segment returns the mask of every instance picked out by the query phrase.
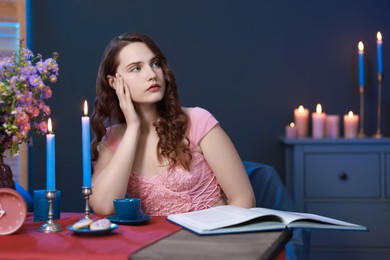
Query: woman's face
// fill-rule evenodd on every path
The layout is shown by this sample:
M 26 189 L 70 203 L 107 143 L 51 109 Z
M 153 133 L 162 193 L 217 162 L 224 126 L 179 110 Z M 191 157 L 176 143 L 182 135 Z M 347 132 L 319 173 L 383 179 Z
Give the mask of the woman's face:
M 154 103 L 159 101 L 163 98 L 165 91 L 165 81 L 160 61 L 147 46 L 147 45 L 141 42 L 135 42 L 129 44 L 121 50 L 118 56 L 119 60 L 119 64 L 117 71 L 122 77 L 125 84 L 129 86 L 129 87 L 133 103 Z

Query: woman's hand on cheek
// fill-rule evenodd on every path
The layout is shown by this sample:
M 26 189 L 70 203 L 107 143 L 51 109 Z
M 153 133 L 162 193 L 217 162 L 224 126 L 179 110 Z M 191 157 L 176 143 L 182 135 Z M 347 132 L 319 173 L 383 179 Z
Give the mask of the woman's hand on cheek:
M 115 78 L 114 80 L 113 87 L 115 90 L 119 100 L 119 104 L 124 115 L 128 126 L 135 125 L 140 125 L 140 122 L 139 117 L 136 111 L 132 100 L 131 95 L 130 89 L 128 85 L 124 83 L 123 78 L 117 73 Z

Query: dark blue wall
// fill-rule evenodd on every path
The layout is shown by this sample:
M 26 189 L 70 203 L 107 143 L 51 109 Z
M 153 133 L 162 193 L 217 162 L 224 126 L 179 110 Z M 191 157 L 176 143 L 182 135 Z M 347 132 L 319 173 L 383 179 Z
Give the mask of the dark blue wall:
M 59 51 L 60 79 L 53 89 L 53 97 L 50 101 L 56 136 L 57 188 L 62 190 L 62 210 L 82 211 L 84 202 L 81 194 L 82 176 L 81 153 L 81 117 L 83 100 L 87 99 L 91 105 L 95 94 L 95 79 L 102 52 L 111 38 L 126 31 L 135 31 L 147 34 L 156 40 L 167 56 L 176 75 L 183 106 L 201 106 L 211 111 L 231 137 L 243 159 L 262 162 L 273 165 L 284 177 L 284 152 L 277 136 L 283 135 L 285 125 L 293 120 L 293 109 L 301 104 L 313 111 L 317 103 L 321 103 L 326 113 L 343 115 L 350 110 L 359 111 L 357 63 L 357 42 L 363 40 L 366 52 L 366 92 L 365 131 L 371 134 L 376 131 L 376 98 L 377 94 L 376 75 L 376 34 L 379 29 L 384 37 L 384 69 L 386 73 L 390 59 L 390 2 L 386 0 L 375 0 L 321 1 L 311 2 L 282 0 L 278 1 L 183 1 L 179 0 L 161 1 L 100 0 L 34 1 L 28 2 L 28 45 L 33 51 L 48 56 L 53 51 Z M 34 137 L 34 144 L 30 153 L 30 190 L 45 188 L 45 137 Z M 387 135 L 390 130 L 390 86 L 385 77 L 383 90 L 382 129 Z

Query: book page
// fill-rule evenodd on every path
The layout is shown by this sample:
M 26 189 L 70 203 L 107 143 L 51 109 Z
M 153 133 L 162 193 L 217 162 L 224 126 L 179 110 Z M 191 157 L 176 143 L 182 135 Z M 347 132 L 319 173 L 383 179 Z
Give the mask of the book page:
M 300 221 L 293 222 L 288 225 L 289 228 L 295 228 L 316 229 L 325 229 L 346 230 L 366 231 L 369 230 L 365 227 L 360 225 L 356 225 L 351 223 L 343 222 L 346 223 L 342 225 L 336 224 L 328 224 L 324 222 L 320 222 L 307 220 L 298 220 Z
M 192 229 L 196 233 L 204 235 L 219 234 L 240 233 L 248 232 L 263 231 L 270 231 L 281 230 L 285 229 L 285 228 L 284 224 L 279 221 L 262 221 L 258 222 L 254 221 L 250 221 L 242 224 L 239 224 L 216 229 L 208 230 L 203 230 L 195 229 L 197 228 Z
M 272 214 L 280 217 L 286 226 L 294 222 L 302 220 L 310 220 L 330 224 L 341 226 L 353 226 L 357 227 L 360 225 L 357 225 L 339 220 L 322 216 L 314 214 L 297 212 L 293 212 L 277 210 L 262 208 L 253 208 L 250 210 L 257 212 L 261 214 L 268 215 Z M 312 223 L 311 227 L 314 224 Z
M 364 226 L 357 225 L 339 220 L 308 213 L 293 212 L 263 208 L 255 208 L 247 209 L 229 205 L 214 207 L 204 210 L 178 214 L 169 215 L 167 219 L 175 223 L 198 232 L 205 231 L 210 231 L 226 227 L 231 228 L 231 231 L 236 230 L 244 230 L 243 225 L 249 225 L 249 228 L 260 228 L 264 229 L 278 227 L 279 229 L 284 227 L 307 228 L 334 228 L 336 227 L 346 229 L 367 230 Z M 251 220 L 259 223 L 246 223 Z M 231 227 L 234 225 L 240 224 L 243 223 L 242 225 Z M 275 225 L 278 221 L 281 225 Z
M 233 225 L 240 223 L 259 217 L 259 213 L 251 211 L 247 209 L 233 206 L 220 206 L 218 207 L 214 207 L 209 209 L 191 212 L 179 214 L 173 214 L 168 216 L 168 220 L 169 219 L 179 224 L 184 226 L 189 225 L 197 227 L 199 229 L 208 230 L 215 229 L 228 226 Z

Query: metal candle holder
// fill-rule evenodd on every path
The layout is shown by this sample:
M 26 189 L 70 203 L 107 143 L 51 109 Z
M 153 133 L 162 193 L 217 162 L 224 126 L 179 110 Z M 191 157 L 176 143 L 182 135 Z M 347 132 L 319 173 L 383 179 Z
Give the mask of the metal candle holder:
M 364 86 L 361 85 L 359 88 L 360 96 L 360 126 L 358 134 L 358 137 L 363 138 L 361 137 L 365 137 L 364 128 Z
M 82 193 L 84 196 L 86 201 L 85 208 L 85 217 L 84 215 L 83 219 L 89 219 L 87 220 L 91 219 L 90 215 L 89 198 L 92 193 L 92 188 L 90 187 L 82 187 Z
M 40 227 L 39 231 L 45 233 L 49 233 L 58 232 L 63 230 L 61 226 L 53 221 L 53 214 L 54 216 L 53 207 L 53 201 L 56 196 L 56 190 L 47 190 L 46 193 L 46 197 L 48 200 L 49 207 L 48 212 L 48 221 Z
M 381 73 L 379 73 L 377 74 L 378 78 L 378 98 L 377 115 L 377 128 L 376 132 L 374 136 L 375 138 L 379 138 L 383 137 L 382 133 L 381 132 L 381 100 L 382 82 L 383 78 Z

